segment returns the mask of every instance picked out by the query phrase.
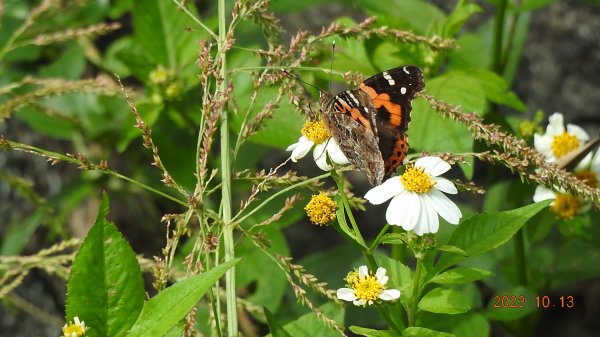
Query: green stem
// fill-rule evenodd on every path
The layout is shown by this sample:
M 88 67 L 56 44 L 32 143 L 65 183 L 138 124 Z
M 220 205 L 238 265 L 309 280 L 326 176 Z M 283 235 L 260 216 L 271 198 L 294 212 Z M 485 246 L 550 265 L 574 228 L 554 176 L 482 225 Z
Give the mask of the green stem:
M 387 232 L 390 227 L 390 225 L 388 224 L 386 224 L 379 233 L 370 246 L 369 249 L 370 252 L 373 253 L 379 244 L 379 243 L 383 237 Z
M 221 201 L 222 217 L 224 225 L 223 231 L 224 251 L 224 261 L 227 262 L 235 258 L 233 230 L 233 226 L 231 222 L 232 216 L 231 175 L 231 170 L 229 136 L 229 126 L 228 113 L 225 106 L 221 112 L 220 120 L 221 162 L 222 196 Z M 235 274 L 235 266 L 226 271 L 225 280 L 226 303 L 227 319 L 227 335 L 230 337 L 238 337 L 237 309 L 236 291 Z M 218 25 L 219 29 L 218 50 L 218 54 L 221 59 L 221 66 L 220 70 L 221 82 L 218 89 L 221 95 L 226 95 L 228 83 L 227 65 L 225 48 L 226 38 L 225 0 L 218 0 Z
M 405 245 L 393 245 L 391 249 L 391 258 L 395 260 L 403 263 L 406 264 L 406 249 Z M 393 233 L 398 233 L 402 232 L 402 228 L 398 226 L 394 226 L 392 230 Z
M 241 223 L 250 216 L 259 210 L 264 207 L 273 200 L 285 193 L 296 188 L 306 185 L 319 180 L 325 178 L 331 174 L 327 173 L 316 177 L 311 178 L 299 183 L 285 188 L 275 193 L 265 200 L 260 204 L 256 207 L 251 210 L 240 218 L 238 218 L 239 214 L 232 219 L 232 224 L 236 225 Z
M 494 30 L 493 53 L 492 57 L 493 57 L 492 67 L 493 71 L 501 75 L 503 71 L 502 66 L 502 56 L 503 34 L 507 3 L 507 0 L 501 0 L 497 6 L 495 20 Z
M 408 327 L 414 327 L 416 322 L 417 304 L 418 304 L 419 296 L 420 281 L 422 268 L 422 257 L 416 255 L 416 268 L 414 277 L 413 284 L 412 300 L 410 310 L 408 313 Z

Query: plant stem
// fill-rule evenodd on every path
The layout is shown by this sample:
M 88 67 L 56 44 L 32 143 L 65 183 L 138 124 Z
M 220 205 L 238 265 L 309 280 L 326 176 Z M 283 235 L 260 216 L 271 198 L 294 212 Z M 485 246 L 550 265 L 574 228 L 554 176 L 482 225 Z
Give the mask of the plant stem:
M 370 246 L 369 249 L 370 252 L 374 252 L 378 245 L 380 241 L 387 232 L 390 226 L 389 224 L 386 224 L 374 240 Z
M 411 327 L 415 326 L 416 320 L 416 316 L 419 293 L 421 273 L 422 269 L 422 256 L 416 256 L 416 268 L 414 277 L 413 284 L 412 300 L 410 310 L 408 313 L 408 326 Z
M 229 128 L 227 108 L 224 106 L 220 119 L 221 162 L 222 196 L 221 201 L 222 217 L 224 225 L 223 231 L 224 251 L 224 261 L 227 262 L 235 259 L 233 230 L 233 226 L 230 222 L 232 217 L 231 176 L 231 170 L 229 136 Z M 230 337 L 238 337 L 237 310 L 236 289 L 235 278 L 235 266 L 227 271 L 225 277 L 226 306 L 227 316 L 227 335 Z M 225 0 L 218 0 L 218 25 L 219 29 L 218 54 L 221 59 L 221 66 L 220 70 L 221 82 L 217 89 L 222 95 L 226 95 L 228 83 L 228 78 L 225 45 L 226 41 L 226 31 Z
M 494 28 L 493 55 L 492 70 L 498 74 L 502 74 L 503 70 L 502 63 L 502 55 L 503 36 L 504 24 L 506 12 L 507 0 L 501 0 L 497 6 L 496 11 L 495 21 Z
M 404 245 L 393 245 L 391 249 L 391 258 L 397 261 L 399 261 L 405 264 L 406 264 L 406 246 Z M 402 232 L 402 228 L 398 226 L 394 226 L 392 230 L 393 233 L 398 233 Z

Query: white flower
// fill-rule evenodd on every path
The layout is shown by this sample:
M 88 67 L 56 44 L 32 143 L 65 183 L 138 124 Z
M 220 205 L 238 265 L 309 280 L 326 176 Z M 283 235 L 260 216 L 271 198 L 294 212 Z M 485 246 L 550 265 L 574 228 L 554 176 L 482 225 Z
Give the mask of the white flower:
M 382 267 L 378 268 L 374 276 L 369 274 L 367 266 L 363 265 L 358 268 L 358 272 L 354 271 L 349 273 L 346 279 L 350 288 L 341 288 L 337 290 L 337 298 L 346 301 L 352 301 L 355 306 L 363 306 L 370 305 L 377 300 L 390 301 L 398 299 L 400 296 L 400 291 L 396 289 L 385 289 L 385 285 L 387 284 L 389 278 L 386 274 L 386 269 Z
M 347 165 L 349 162 L 336 141 L 328 135 L 326 129 L 321 121 L 313 122 L 307 121 L 302 130 L 302 135 L 297 142 L 289 146 L 286 150 L 292 152 L 290 157 L 292 161 L 296 162 L 305 156 L 312 148 L 315 162 L 319 168 L 325 171 L 329 171 L 333 169 L 330 162 L 340 165 Z M 327 159 L 329 158 L 329 163 Z
M 589 140 L 589 135 L 580 127 L 572 124 L 568 124 L 565 131 L 562 113 L 554 113 L 549 118 L 549 122 L 544 135 L 538 134 L 534 134 L 534 145 L 536 149 L 546 157 L 547 161 L 554 162 L 568 153 L 578 148 L 584 144 Z
M 457 225 L 462 215 L 460 209 L 443 193 L 456 194 L 457 190 L 454 184 L 448 180 L 438 176 L 450 170 L 450 164 L 437 157 L 428 156 L 418 159 L 413 167 L 408 167 L 402 175 L 392 177 L 380 185 L 375 187 L 368 191 L 364 198 L 373 204 L 380 204 L 392 198 L 386 212 L 386 219 L 389 224 L 401 226 L 405 230 L 412 230 L 418 235 L 437 232 L 439 227 L 438 214 L 448 222 Z
M 79 321 L 79 317 L 75 316 L 74 319 L 74 323 L 68 323 L 64 325 L 62 329 L 64 337 L 80 337 L 85 335 L 86 328 L 85 323 L 84 321 Z
M 542 186 L 538 186 L 535 191 L 533 198 L 534 202 L 539 202 L 545 200 L 553 200 L 550 206 L 550 210 L 558 217 L 567 220 L 571 219 L 583 211 L 583 207 L 581 200 L 576 196 L 569 193 L 565 193 L 564 191 L 555 192 Z

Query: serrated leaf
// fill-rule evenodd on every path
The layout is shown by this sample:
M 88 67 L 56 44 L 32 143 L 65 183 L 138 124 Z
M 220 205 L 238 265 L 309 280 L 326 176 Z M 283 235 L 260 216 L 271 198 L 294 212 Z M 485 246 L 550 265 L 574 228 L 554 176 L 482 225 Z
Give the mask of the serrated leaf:
M 426 295 L 422 297 L 417 306 L 419 310 L 443 314 L 454 314 L 465 313 L 471 308 L 468 300 L 459 292 L 455 290 L 444 288 L 435 288 L 426 294 Z
M 442 332 L 437 331 L 421 327 L 410 327 L 402 331 L 402 337 L 456 337 L 455 335 L 450 333 Z
M 476 268 L 464 267 L 459 267 L 457 268 L 451 269 L 437 275 L 430 280 L 430 282 L 440 284 L 459 284 L 471 282 L 483 279 L 488 277 L 492 275 L 492 272 L 485 270 Z
M 352 332 L 359 335 L 369 337 L 401 337 L 399 336 L 401 335 L 394 331 L 390 330 L 378 330 L 372 329 L 356 326 L 350 326 L 349 329 Z
M 498 212 L 486 212 L 478 214 L 462 222 L 457 228 L 449 239 L 448 244 L 461 248 L 470 256 L 481 254 L 493 249 L 505 243 L 531 218 L 549 205 L 551 201 L 543 201 L 538 203 L 534 203 L 526 206 L 508 211 Z M 441 271 L 463 260 L 465 257 L 454 254 L 443 253 L 436 266 L 436 270 Z
M 142 309 L 144 297 L 144 286 L 139 265 L 134 252 L 113 224 L 105 220 L 109 205 L 107 196 L 103 195 L 97 219 L 81 246 L 74 260 L 68 283 L 66 314 L 67 321 L 73 320 L 76 315 L 91 328 L 87 334 L 91 337 L 98 336 L 123 336 L 135 321 L 137 316 Z
M 223 263 L 216 267 L 201 274 L 190 277 L 171 286 L 164 290 L 148 301 L 144 303 L 143 309 L 134 325 L 128 333 L 128 337 L 161 337 L 174 327 L 191 310 L 207 291 L 224 273 L 235 265 L 240 259 L 240 258 Z

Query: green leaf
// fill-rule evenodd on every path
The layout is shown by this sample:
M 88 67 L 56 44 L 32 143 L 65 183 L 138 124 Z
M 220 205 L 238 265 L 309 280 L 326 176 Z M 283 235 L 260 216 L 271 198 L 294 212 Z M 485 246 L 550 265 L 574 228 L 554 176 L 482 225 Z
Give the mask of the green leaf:
M 474 14 L 483 11 L 478 5 L 472 4 L 464 0 L 459 0 L 454 9 L 446 19 L 443 24 L 442 36 L 447 37 L 452 37 L 460 31 L 464 25 L 467 20 Z
M 359 335 L 369 337 L 400 337 L 400 336 L 397 332 L 390 330 L 378 330 L 372 329 L 356 326 L 350 326 L 349 329 L 352 332 Z
M 464 256 L 468 256 L 468 254 L 463 250 L 455 246 L 447 245 L 441 245 L 437 247 L 437 250 L 440 251 L 452 253 Z
M 456 336 L 450 333 L 436 331 L 429 329 L 421 327 L 410 327 L 402 331 L 402 337 L 454 337 Z
M 401 294 L 399 301 L 407 309 L 412 301 L 413 277 L 412 270 L 407 266 L 401 262 L 388 257 L 382 254 L 378 255 L 378 265 L 386 269 L 386 273 L 389 278 L 389 281 L 386 287 L 400 290 Z
M 435 23 L 441 22 L 445 19 L 445 15 L 439 8 L 432 4 L 421 0 L 407 0 L 385 1 L 381 1 L 359 0 L 359 7 L 367 10 L 372 15 L 386 17 L 391 17 L 397 20 L 401 20 L 409 24 L 412 29 L 417 33 L 422 34 L 426 33 L 431 26 Z
M 291 335 L 284 330 L 282 325 L 278 322 L 271 312 L 266 308 L 264 308 L 264 312 L 270 332 L 273 337 L 292 337 Z
M 459 225 L 450 238 L 448 244 L 461 248 L 470 256 L 481 254 L 500 246 L 505 243 L 531 218 L 549 205 L 551 201 L 548 200 L 528 205 L 514 210 L 499 212 L 485 212 L 474 216 L 464 221 Z M 463 260 L 465 257 L 454 254 L 443 253 L 436 266 L 437 271 L 443 270 Z
M 239 263 L 236 267 L 236 279 L 238 287 L 246 287 L 252 289 L 246 299 L 255 305 L 264 307 L 274 312 L 278 310 L 286 290 L 287 282 L 283 273 L 275 264 L 269 256 L 253 244 L 250 239 L 244 239 L 235 246 L 236 256 L 243 256 L 244 260 Z M 280 229 L 274 226 L 269 226 L 264 228 L 261 232 L 270 243 L 269 250 L 273 253 L 284 256 L 289 255 L 289 249 L 286 241 Z
M 19 255 L 27 243 L 28 243 L 36 229 L 41 225 L 45 215 L 43 210 L 37 208 L 33 213 L 24 219 L 20 219 L 18 223 L 15 222 L 11 224 L 3 235 L 0 247 L 0 255 Z
M 509 85 L 504 78 L 486 69 L 467 69 L 459 72 L 478 81 L 486 96 L 491 101 L 500 104 L 505 105 L 522 112 L 526 111 L 527 109 L 523 102 L 516 96 L 516 94 L 510 91 Z
M 290 335 L 296 337 L 313 337 L 317 336 L 322 337 L 339 337 L 339 332 L 338 332 L 327 326 L 318 318 L 314 312 L 310 312 L 289 323 L 284 326 L 285 331 Z M 345 310 L 340 304 L 329 302 L 319 307 L 320 310 L 327 316 L 331 318 L 340 325 L 343 321 Z M 267 337 L 272 337 L 272 335 L 268 333 Z
M 467 316 L 459 320 L 453 329 L 453 333 L 458 337 L 488 337 L 490 332 L 490 324 L 486 318 L 482 315 L 478 313 L 467 315 Z
M 418 304 L 419 310 L 443 314 L 458 314 L 467 312 L 471 307 L 467 299 L 459 292 L 455 290 L 444 288 L 435 288 L 426 294 L 426 295 L 422 297 Z
M 193 276 L 177 283 L 164 290 L 148 301 L 144 303 L 143 309 L 134 325 L 129 332 L 128 337 L 161 337 L 176 325 L 191 310 L 207 291 L 224 273 L 235 265 L 241 259 L 236 259 L 224 263 L 216 267 L 201 274 Z
M 39 73 L 40 77 L 49 78 L 53 77 L 58 78 L 74 80 L 79 79 L 82 75 L 85 69 L 86 63 L 84 48 L 77 44 L 72 44 L 51 64 L 41 68 Z
M 134 252 L 119 232 L 116 227 L 105 219 L 109 209 L 108 196 L 103 196 L 96 222 L 89 232 L 76 255 L 68 281 L 66 313 L 66 320 L 71 321 L 76 315 L 90 327 L 89 336 L 123 336 L 135 321 L 137 316 L 142 309 L 144 297 L 144 286 L 139 265 Z
M 194 61 L 197 47 L 196 40 L 202 37 L 204 30 L 199 30 L 193 33 L 186 30 L 186 27 L 194 27 L 198 26 L 183 12 L 177 6 L 173 1 L 155 0 L 136 0 L 134 4 L 133 17 L 134 39 L 143 49 L 145 58 L 155 65 L 163 65 L 170 69 L 177 69 Z
M 430 280 L 430 282 L 440 284 L 458 284 L 471 282 L 483 279 L 488 277 L 492 275 L 492 272 L 485 270 L 476 268 L 464 267 L 459 267 L 457 268 L 451 269 L 437 275 Z

